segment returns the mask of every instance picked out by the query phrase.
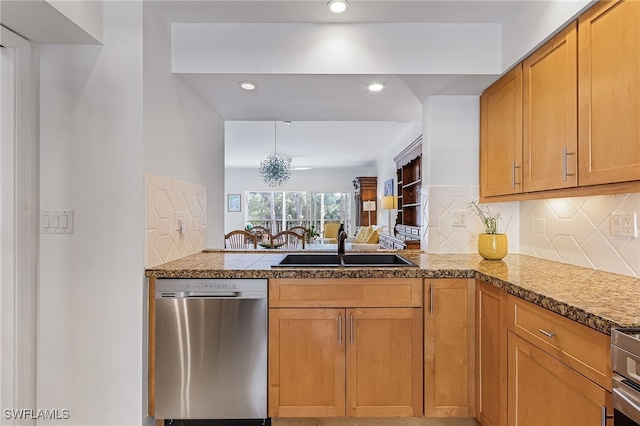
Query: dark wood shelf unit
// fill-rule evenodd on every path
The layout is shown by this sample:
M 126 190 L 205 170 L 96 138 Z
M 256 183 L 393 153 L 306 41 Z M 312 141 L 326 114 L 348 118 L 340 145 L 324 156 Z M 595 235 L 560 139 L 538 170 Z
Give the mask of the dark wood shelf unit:
M 352 182 L 355 189 L 355 225 L 356 229 L 362 226 L 377 225 L 377 211 L 380 207 L 377 201 L 377 177 L 356 177 Z M 372 201 L 376 202 L 376 211 L 369 212 L 364 210 L 363 205 L 364 201 Z M 369 216 L 371 219 L 369 222 Z
M 421 201 L 422 177 L 422 136 L 420 136 L 399 154 L 394 159 L 396 165 L 396 169 L 398 205 L 398 213 L 394 230 L 395 237 L 403 241 L 407 244 L 407 248 L 420 248 L 420 240 L 421 212 L 422 208 Z

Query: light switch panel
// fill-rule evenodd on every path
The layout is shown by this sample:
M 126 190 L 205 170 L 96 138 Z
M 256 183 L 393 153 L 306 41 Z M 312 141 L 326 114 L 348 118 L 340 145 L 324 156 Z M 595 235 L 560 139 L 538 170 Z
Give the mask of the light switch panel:
M 40 219 L 40 234 L 68 234 L 73 233 L 73 218 L 74 210 L 41 210 Z

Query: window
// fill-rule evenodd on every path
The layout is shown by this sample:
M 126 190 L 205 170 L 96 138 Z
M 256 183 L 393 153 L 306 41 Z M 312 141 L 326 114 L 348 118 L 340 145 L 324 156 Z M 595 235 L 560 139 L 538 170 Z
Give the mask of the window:
M 350 193 L 322 193 L 300 192 L 285 192 L 270 191 L 266 192 L 246 192 L 246 222 L 254 226 L 263 226 L 269 229 L 274 233 L 296 226 L 313 227 L 317 230 L 322 230 L 325 222 L 330 221 L 338 221 L 345 224 L 346 229 L 350 229 Z

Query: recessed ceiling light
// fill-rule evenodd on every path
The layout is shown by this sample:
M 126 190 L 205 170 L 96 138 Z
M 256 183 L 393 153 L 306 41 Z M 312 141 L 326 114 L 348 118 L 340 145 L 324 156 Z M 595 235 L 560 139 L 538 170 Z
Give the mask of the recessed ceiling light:
M 384 86 L 384 84 L 382 83 L 372 83 L 368 85 L 368 90 L 373 92 L 377 92 L 383 90 Z
M 244 82 L 240 82 L 239 85 L 242 89 L 249 91 L 254 90 L 257 88 L 257 84 L 254 83 L 250 81 L 242 81 Z
M 337 13 L 341 13 L 345 11 L 347 9 L 348 5 L 348 1 L 346 0 L 331 0 L 327 5 L 327 6 L 332 12 Z

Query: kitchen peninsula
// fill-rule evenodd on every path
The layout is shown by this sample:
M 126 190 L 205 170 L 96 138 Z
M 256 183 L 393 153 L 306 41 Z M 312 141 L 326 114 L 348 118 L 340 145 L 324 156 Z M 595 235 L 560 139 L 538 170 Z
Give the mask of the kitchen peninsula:
M 547 394 L 529 390 L 541 385 L 556 389 L 578 407 L 562 415 L 573 416 L 580 412 L 585 424 L 600 424 L 601 413 L 611 416 L 610 331 L 612 327 L 640 327 L 640 301 L 636 298 L 640 279 L 519 255 L 509 255 L 502 261 L 486 261 L 477 255 L 429 254 L 418 251 L 401 251 L 401 255 L 415 263 L 416 267 L 388 268 L 271 268 L 287 254 L 283 252 L 232 252 L 220 250 L 200 253 L 146 270 L 151 289 L 160 278 L 260 278 L 269 280 L 270 320 L 282 321 L 281 311 L 291 312 L 283 321 L 299 321 L 304 311 L 332 311 L 347 330 L 344 339 L 350 339 L 347 317 L 363 315 L 355 327 L 367 327 L 367 315 L 379 321 L 403 321 L 404 329 L 409 329 L 402 341 L 406 348 L 404 365 L 413 364 L 411 378 L 404 380 L 406 405 L 396 404 L 396 415 L 389 404 L 372 407 L 362 407 L 350 402 L 349 369 L 354 368 L 347 348 L 347 387 L 334 400 L 347 401 L 347 407 L 330 406 L 331 414 L 311 414 L 305 406 L 291 407 L 272 397 L 281 385 L 279 381 L 270 387 L 269 414 L 273 417 L 305 417 L 346 416 L 404 416 L 476 417 L 483 424 L 514 424 L 529 420 L 541 420 L 562 402 L 547 401 L 554 407 L 532 413 L 520 409 L 522 404 L 536 403 Z M 396 343 L 369 345 L 364 333 L 360 343 L 367 349 L 393 347 Z M 278 352 L 270 352 L 270 371 L 278 367 Z M 415 332 L 418 328 L 424 345 L 416 355 Z M 270 351 L 274 351 L 276 336 L 270 328 Z M 334 319 L 325 313 L 321 320 L 333 324 Z M 416 383 L 424 383 L 419 393 L 415 392 Z M 384 291 L 389 297 L 388 301 L 379 298 Z M 353 291 L 341 290 L 341 286 L 352 287 Z M 421 362 L 417 368 L 414 363 L 417 355 Z M 341 294 L 350 296 L 341 304 Z M 454 389 L 463 389 L 453 399 Z M 305 287 L 314 295 L 304 295 Z M 151 315 L 154 301 L 149 298 Z M 284 297 L 282 289 L 291 286 Z M 278 351 L 287 348 L 279 343 Z M 457 369 L 463 372 L 453 377 Z M 539 335 L 538 329 L 548 332 Z
M 417 251 L 406 251 L 401 254 L 417 264 L 417 268 L 382 268 L 274 269 L 270 267 L 284 257 L 284 252 L 244 252 L 219 250 L 203 252 L 147 269 L 146 276 L 157 278 L 410 278 L 475 278 L 487 282 L 512 294 L 602 332 L 608 334 L 611 327 L 640 327 L 640 301 L 637 297 L 640 286 L 640 279 L 511 253 L 502 261 L 488 261 L 475 254 L 428 254 Z

